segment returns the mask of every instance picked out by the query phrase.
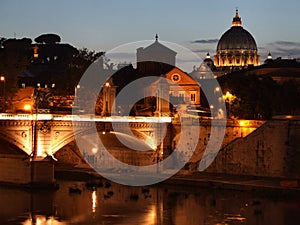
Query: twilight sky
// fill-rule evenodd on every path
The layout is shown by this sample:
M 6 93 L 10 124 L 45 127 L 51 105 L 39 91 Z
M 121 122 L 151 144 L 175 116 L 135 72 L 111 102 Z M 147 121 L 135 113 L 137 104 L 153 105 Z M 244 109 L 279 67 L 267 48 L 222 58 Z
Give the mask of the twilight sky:
M 28 37 L 33 39 L 43 33 L 55 33 L 61 36 L 62 42 L 67 43 L 79 48 L 86 47 L 91 50 L 100 51 L 107 51 L 123 43 L 153 39 L 157 32 L 161 40 L 177 43 L 194 51 L 202 58 L 208 50 L 213 55 L 216 49 L 217 41 L 226 30 L 230 28 L 232 19 L 235 13 L 235 8 L 238 7 L 244 28 L 250 32 L 255 38 L 263 61 L 270 50 L 273 57 L 294 58 L 300 58 L 300 0 L 294 0 L 217 0 L 211 1 L 205 0 L 107 0 L 47 0 L 0 0 L 0 37 L 13 38 L 15 33 L 17 38 Z

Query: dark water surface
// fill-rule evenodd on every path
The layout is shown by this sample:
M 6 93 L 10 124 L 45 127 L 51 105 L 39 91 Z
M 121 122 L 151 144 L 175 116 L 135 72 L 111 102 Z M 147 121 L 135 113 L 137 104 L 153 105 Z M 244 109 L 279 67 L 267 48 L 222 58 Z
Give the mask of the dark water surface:
M 0 187 L 0 224 L 43 225 L 77 225 L 132 224 L 150 225 L 154 224 L 177 225 L 222 225 L 229 224 L 282 225 L 300 224 L 300 203 L 299 198 L 284 198 L 280 196 L 266 197 L 262 194 L 234 191 L 203 189 L 188 187 L 173 187 L 160 185 L 152 187 L 129 187 L 111 183 L 104 183 L 103 187 L 95 189 L 86 187 L 85 182 L 59 181 L 60 188 L 56 192 L 30 192 L 17 189 Z

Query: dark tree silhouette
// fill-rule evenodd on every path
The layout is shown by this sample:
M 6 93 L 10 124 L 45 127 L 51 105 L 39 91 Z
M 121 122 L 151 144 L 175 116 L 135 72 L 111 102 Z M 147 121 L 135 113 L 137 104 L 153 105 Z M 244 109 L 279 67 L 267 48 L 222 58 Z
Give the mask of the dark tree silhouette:
M 43 44 L 55 44 L 60 42 L 61 40 L 60 36 L 56 34 L 43 34 L 34 39 L 35 42 Z
M 276 83 L 272 78 L 267 76 L 263 77 L 256 75 L 246 75 L 240 72 L 218 78 L 224 92 L 229 91 L 237 97 L 237 101 L 230 108 L 231 114 L 236 117 L 246 119 L 269 119 L 273 116 L 278 115 L 295 114 L 299 110 L 300 102 L 298 84 L 293 81 L 289 81 L 282 83 Z
M 4 43 L 7 39 L 3 37 L 0 37 L 0 49 L 5 47 L 4 46 L 3 43 L 4 45 Z
M 2 48 L 0 48 L 0 74 L 5 76 L 5 89 L 6 97 L 10 97 L 13 96 L 18 86 L 18 77 L 21 73 L 27 69 L 30 64 L 30 61 L 32 49 L 31 44 L 32 40 L 28 38 L 24 38 L 20 39 L 10 39 L 4 40 L 3 38 Z

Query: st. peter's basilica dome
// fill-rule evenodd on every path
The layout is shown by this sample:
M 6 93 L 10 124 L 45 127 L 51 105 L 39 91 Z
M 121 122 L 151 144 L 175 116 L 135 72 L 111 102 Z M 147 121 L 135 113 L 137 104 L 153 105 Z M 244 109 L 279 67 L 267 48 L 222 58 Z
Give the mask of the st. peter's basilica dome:
M 251 34 L 246 30 L 242 26 L 242 22 L 240 16 L 239 18 L 238 10 L 236 10 L 236 14 L 233 19 L 232 26 L 229 30 L 224 33 L 220 39 L 217 46 L 217 52 L 214 58 L 214 62 L 215 66 L 220 67 L 230 67 L 234 66 L 241 67 L 252 65 L 256 66 L 260 64 L 260 57 L 257 53 L 257 46 L 255 40 Z

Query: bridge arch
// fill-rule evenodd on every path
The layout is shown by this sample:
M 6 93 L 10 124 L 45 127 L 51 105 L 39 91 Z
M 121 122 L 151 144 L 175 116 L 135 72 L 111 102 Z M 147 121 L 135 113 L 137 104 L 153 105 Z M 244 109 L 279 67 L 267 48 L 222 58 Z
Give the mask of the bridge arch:
M 55 154 L 59 150 L 73 141 L 75 141 L 75 137 L 81 137 L 89 134 L 95 132 L 94 128 L 95 121 L 87 121 L 77 120 L 79 121 L 52 119 L 38 120 L 34 121 L 30 119 L 27 120 L 20 118 L 15 119 L 17 120 L 7 119 L 0 121 L 0 135 L 2 139 L 12 144 L 23 151 L 28 155 L 32 155 L 35 144 L 37 151 L 37 156 L 43 157 L 43 156 Z M 122 129 L 129 126 L 130 129 L 139 141 L 143 141 L 150 146 L 149 149 L 152 150 L 156 148 L 158 136 L 157 129 L 162 124 L 155 122 L 141 122 L 143 121 L 131 122 L 122 121 L 114 123 L 119 128 L 118 132 L 122 133 Z M 112 123 L 107 121 L 101 122 L 96 122 L 97 130 L 100 132 L 108 132 L 113 131 Z
M 0 137 L 0 155 L 9 155 L 13 156 L 14 155 L 18 155 L 26 157 L 30 157 L 29 156 L 24 150 L 20 148 L 16 145 L 5 139 L 1 136 Z
M 31 121 L 0 121 L 0 139 L 1 139 L 10 143 L 20 149 L 28 155 L 32 154 L 32 125 Z

